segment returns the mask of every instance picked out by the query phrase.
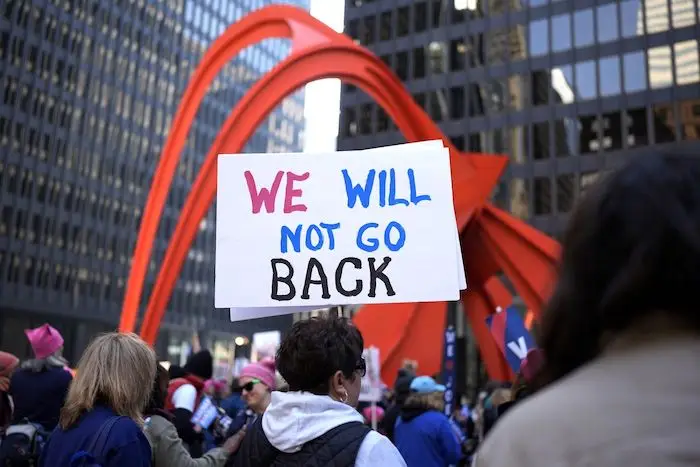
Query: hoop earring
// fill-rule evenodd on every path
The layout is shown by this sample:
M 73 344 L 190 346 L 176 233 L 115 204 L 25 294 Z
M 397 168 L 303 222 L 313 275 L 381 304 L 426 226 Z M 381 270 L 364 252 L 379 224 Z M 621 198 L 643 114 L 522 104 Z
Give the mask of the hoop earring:
M 346 404 L 348 400 L 348 396 L 347 392 L 346 392 L 341 395 L 340 402 Z

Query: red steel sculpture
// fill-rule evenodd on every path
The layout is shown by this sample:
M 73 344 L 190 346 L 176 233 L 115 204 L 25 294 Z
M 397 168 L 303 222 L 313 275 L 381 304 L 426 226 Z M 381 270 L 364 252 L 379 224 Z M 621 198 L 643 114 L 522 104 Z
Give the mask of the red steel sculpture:
M 213 203 L 216 192 L 216 166 L 218 153 L 239 153 L 261 122 L 284 98 L 307 83 L 324 78 L 339 78 L 364 90 L 387 112 L 408 141 L 442 139 L 450 151 L 455 207 L 469 289 L 461 295 L 466 316 L 477 341 L 490 378 L 505 379 L 513 376 L 489 332 L 484 319 L 497 307 L 509 305 L 513 297 L 498 277 L 502 273 L 508 278 L 529 309 L 537 315 L 548 295 L 554 276 L 559 247 L 556 241 L 492 205 L 488 199 L 507 163 L 507 157 L 459 152 L 425 112 L 415 103 L 400 81 L 382 61 L 346 36 L 339 34 L 304 11 L 294 7 L 277 5 L 261 8 L 229 27 L 211 46 L 198 66 L 183 96 L 157 166 L 143 214 L 122 310 L 120 331 L 134 332 L 145 279 L 157 229 L 180 156 L 197 111 L 211 83 L 222 68 L 244 48 L 268 38 L 289 38 L 293 42 L 290 55 L 254 84 L 229 115 L 212 145 L 185 202 L 159 271 L 141 326 L 141 335 L 148 343 L 154 343 L 168 303 L 200 223 Z M 381 354 L 383 379 L 390 384 L 404 358 L 418 360 L 421 373 L 430 374 L 439 371 L 442 355 L 442 339 L 446 318 L 447 303 L 408 303 L 363 306 L 354 318 L 367 343 L 379 347 Z

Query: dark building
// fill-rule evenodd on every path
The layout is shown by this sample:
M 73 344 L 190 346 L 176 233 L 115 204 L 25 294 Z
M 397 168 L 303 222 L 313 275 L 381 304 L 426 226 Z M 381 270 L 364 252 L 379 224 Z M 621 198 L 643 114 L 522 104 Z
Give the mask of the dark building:
M 5 0 L 0 3 L 0 209 L 0 348 L 24 357 L 28 350 L 23 329 L 49 321 L 65 335 L 67 357 L 75 360 L 93 334 L 117 327 L 132 254 L 153 172 L 187 81 L 207 47 L 227 26 L 264 2 L 240 0 L 173 0 L 165 2 L 146 0 Z M 145 304 L 181 207 L 198 170 L 223 121 L 251 83 L 287 54 L 289 45 L 281 41 L 268 41 L 247 50 L 219 73 L 197 115 L 171 189 L 152 256 L 144 296 Z M 233 335 L 283 327 L 292 320 L 230 324 L 227 310 L 213 309 L 214 243 L 214 209 L 204 220 L 169 305 L 157 347 L 162 357 L 178 361 L 180 350 L 196 331 L 202 334 L 202 344 L 214 348 L 217 342 L 230 341 Z M 267 119 L 246 147 L 246 152 L 293 151 L 302 149 L 303 92 L 289 98 Z M 308 0 L 291 2 L 308 7 Z
M 359 43 L 374 51 L 404 82 L 407 89 L 459 148 L 469 151 L 507 154 L 512 162 L 494 195 L 495 203 L 558 239 L 576 200 L 589 183 L 624 160 L 647 151 L 670 148 L 700 155 L 700 65 L 698 59 L 699 11 L 698 0 L 346 0 L 345 31 Z M 344 86 L 341 99 L 341 119 L 338 145 L 340 150 L 360 149 L 403 142 L 403 138 L 385 114 L 366 94 L 351 86 Z

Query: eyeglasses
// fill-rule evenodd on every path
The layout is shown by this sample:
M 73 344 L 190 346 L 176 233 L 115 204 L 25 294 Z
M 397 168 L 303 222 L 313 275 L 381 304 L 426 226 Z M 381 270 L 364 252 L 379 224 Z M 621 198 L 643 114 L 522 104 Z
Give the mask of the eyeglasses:
M 361 377 L 365 377 L 367 371 L 366 362 L 364 358 L 360 358 L 356 364 L 355 371 L 359 372 Z
M 241 386 L 241 390 L 243 390 L 247 392 L 251 392 L 256 384 L 260 383 L 262 382 L 258 379 L 253 379 L 246 383 L 247 384 Z

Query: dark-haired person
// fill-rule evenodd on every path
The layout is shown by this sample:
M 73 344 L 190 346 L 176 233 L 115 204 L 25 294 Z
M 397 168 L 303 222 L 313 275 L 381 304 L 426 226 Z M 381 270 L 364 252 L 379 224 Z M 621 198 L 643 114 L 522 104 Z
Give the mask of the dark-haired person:
M 410 384 L 416 376 L 408 370 L 401 368 L 398 373 L 394 388 L 394 402 L 387 410 L 380 426 L 381 431 L 394 443 L 394 431 L 396 423 L 404 404 L 410 393 Z
M 270 404 L 266 411 L 250 428 L 234 461 L 235 466 L 264 467 L 274 465 L 333 465 L 339 467 L 366 466 L 402 467 L 406 465 L 400 454 L 387 438 L 365 426 L 361 415 L 355 410 L 360 392 L 360 381 L 367 369 L 361 354 L 365 344 L 360 333 L 348 320 L 337 318 L 314 318 L 295 323 L 281 343 L 276 360 L 278 370 L 289 386 L 289 393 L 273 392 Z
M 197 431 L 191 421 L 192 417 L 198 406 L 204 394 L 205 381 L 211 378 L 213 373 L 213 358 L 209 350 L 202 350 L 190 356 L 184 367 L 184 376 L 172 379 L 169 384 L 165 407 L 169 411 L 174 415 L 174 422 L 180 438 L 184 441 L 193 457 L 200 457 L 204 450 L 204 434 Z
M 537 378 L 540 388 L 506 414 L 488 436 L 477 454 L 476 467 L 515 465 L 519 467 L 569 465 L 674 467 L 700 465 L 700 357 L 700 314 L 696 290 L 700 281 L 700 155 L 636 155 L 628 164 L 588 190 L 574 212 L 564 239 L 558 282 L 540 321 L 540 346 L 545 357 Z
M 178 435 L 175 427 L 172 422 L 173 418 L 171 414 L 164 409 L 169 380 L 168 371 L 159 364 L 149 403 L 144 413 L 145 417 L 144 432 L 150 443 L 153 455 L 153 467 L 211 467 L 224 466 L 229 456 L 237 450 L 246 430 L 241 430 L 237 435 L 228 439 L 221 448 L 212 449 L 199 458 L 193 459 Z

